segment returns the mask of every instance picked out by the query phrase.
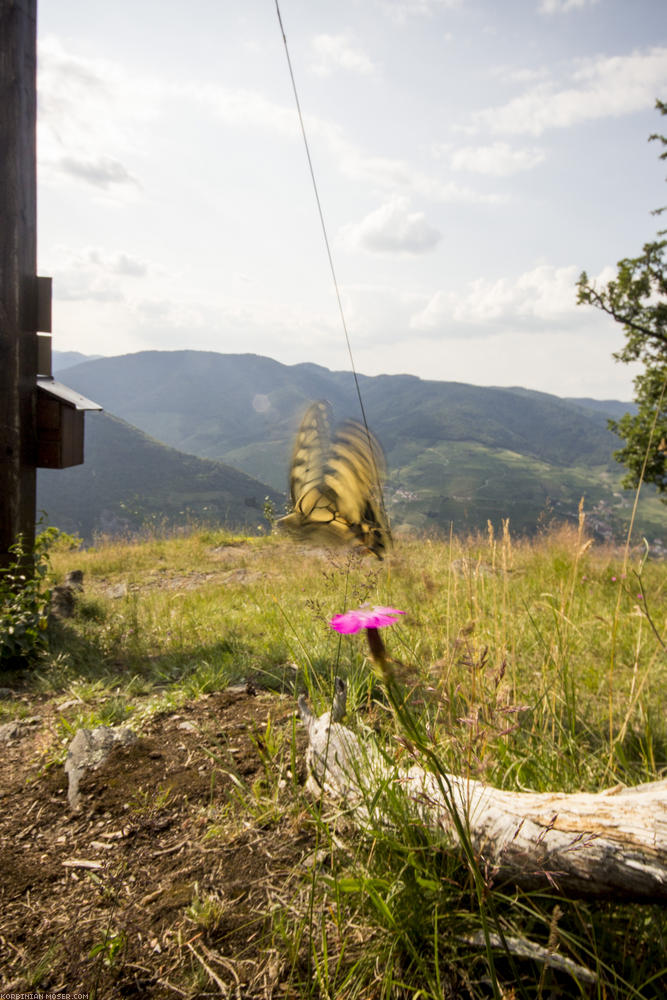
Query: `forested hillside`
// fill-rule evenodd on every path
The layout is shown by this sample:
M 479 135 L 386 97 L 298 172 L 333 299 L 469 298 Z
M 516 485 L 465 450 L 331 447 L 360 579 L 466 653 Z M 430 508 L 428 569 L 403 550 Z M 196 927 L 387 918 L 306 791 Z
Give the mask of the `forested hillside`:
M 575 520 L 582 495 L 597 531 L 605 537 L 621 537 L 627 527 L 632 498 L 620 489 L 621 469 L 612 457 L 619 440 L 607 429 L 607 416 L 615 416 L 626 407 L 619 401 L 569 400 L 520 388 L 497 388 L 424 380 L 407 375 L 358 376 L 367 419 L 384 447 L 388 463 L 387 503 L 395 524 L 406 523 L 421 530 L 474 530 L 509 517 L 515 530 L 531 532 L 549 516 Z M 195 351 L 151 352 L 85 361 L 66 370 L 66 382 L 153 437 L 186 453 L 223 462 L 280 491 L 284 491 L 293 435 L 304 407 L 312 399 L 329 399 L 337 418 L 361 416 L 354 378 L 350 372 L 334 372 L 314 364 L 284 365 L 265 357 L 248 354 L 226 355 Z M 653 540 L 663 538 L 664 508 L 649 494 L 640 507 L 638 527 Z
M 184 525 L 190 522 L 219 524 L 254 530 L 262 523 L 264 498 L 268 495 L 276 505 L 282 505 L 282 495 L 239 471 L 223 464 L 185 454 L 159 443 L 121 420 L 105 413 L 88 413 L 86 417 L 85 464 L 63 470 L 38 470 L 38 509 L 44 513 L 46 522 L 90 540 L 96 533 L 109 534 L 133 533 L 150 524 Z

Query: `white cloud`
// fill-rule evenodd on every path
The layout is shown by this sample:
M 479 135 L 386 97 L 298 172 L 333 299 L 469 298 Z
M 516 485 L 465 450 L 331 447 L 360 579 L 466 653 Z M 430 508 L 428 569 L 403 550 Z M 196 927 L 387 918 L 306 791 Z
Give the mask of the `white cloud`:
M 310 143 L 317 139 L 323 144 L 344 176 L 357 182 L 367 184 L 383 197 L 400 193 L 410 196 L 419 196 L 443 202 L 495 203 L 504 200 L 502 196 L 481 193 L 451 181 L 443 181 L 440 176 L 431 174 L 403 159 L 372 155 L 348 139 L 343 129 L 336 123 L 316 115 L 306 114 L 305 124 Z M 297 137 L 298 125 L 293 107 L 289 105 L 281 106 L 259 93 L 208 85 L 189 84 L 170 88 L 171 95 L 206 106 L 222 120 L 233 127 L 265 130 L 285 136 Z
M 76 141 L 88 149 L 100 145 L 115 146 L 127 141 L 127 129 L 139 120 L 143 122 L 154 117 L 160 89 L 157 83 L 135 77 L 130 78 L 119 63 L 78 55 L 66 50 L 57 39 L 47 38 L 39 41 L 38 58 L 38 85 L 39 119 L 42 130 L 55 145 L 65 147 Z
M 654 105 L 656 94 L 663 92 L 667 86 L 667 47 L 662 46 L 622 56 L 598 57 L 581 61 L 564 86 L 558 87 L 552 82 L 542 83 L 502 106 L 484 109 L 473 116 L 473 130 L 489 130 L 496 133 L 504 133 L 540 135 L 549 128 L 573 126 L 589 120 L 622 115 L 650 108 Z
M 534 329 L 539 329 L 539 324 L 551 325 L 572 320 L 577 312 L 575 285 L 580 272 L 574 265 L 562 267 L 542 264 L 514 278 L 501 278 L 494 280 L 481 278 L 471 281 L 462 293 L 441 290 L 436 292 L 424 308 L 413 316 L 410 322 L 411 329 L 427 332 L 446 329 L 452 333 L 457 327 L 461 335 L 468 335 L 477 329 L 488 333 L 490 327 L 511 326 L 524 327 L 528 324 Z
M 562 13 L 577 9 L 581 9 L 587 6 L 592 6 L 598 3 L 598 0 L 541 0 L 538 12 L 547 14 Z
M 452 341 L 445 330 L 439 338 L 423 336 L 415 332 L 393 345 L 391 352 L 378 350 L 376 345 L 355 350 L 357 369 L 365 374 L 414 374 L 428 380 L 434 379 L 486 386 L 524 386 L 562 396 L 631 399 L 633 395 L 632 385 L 633 367 L 616 363 L 611 355 L 622 346 L 622 340 L 614 329 L 603 323 L 603 318 L 582 314 L 577 327 L 534 332 L 529 331 L 509 332 L 501 337 L 493 335 Z
M 537 147 L 523 148 L 514 148 L 505 142 L 497 142 L 487 146 L 469 147 L 462 147 L 452 152 L 450 158 L 451 167 L 455 170 L 461 170 L 496 176 L 507 176 L 520 171 L 531 169 L 545 160 L 545 151 Z
M 408 18 L 416 16 L 429 17 L 444 9 L 455 9 L 462 5 L 463 0 L 378 0 L 380 8 L 395 21 L 400 24 L 404 23 Z
M 427 172 L 406 160 L 370 154 L 349 140 L 339 125 L 319 116 L 307 114 L 305 118 L 305 125 L 310 142 L 317 139 L 325 145 L 343 175 L 355 181 L 368 184 L 377 192 L 385 196 L 400 193 L 411 196 L 419 196 L 446 203 L 497 203 L 506 200 L 502 195 L 482 193 Z M 172 88 L 173 94 L 208 106 L 223 120 L 233 126 L 241 128 L 254 127 L 287 136 L 296 136 L 298 128 L 293 107 L 279 105 L 259 93 L 192 84 L 185 87 Z
M 106 189 L 115 184 L 131 184 L 138 185 L 138 181 L 120 161 L 108 156 L 100 156 L 89 158 L 79 158 L 75 156 L 66 156 L 58 159 L 57 164 L 61 171 L 77 179 L 81 179 L 94 186 Z
M 240 344 L 252 344 L 253 352 L 276 358 L 276 351 L 285 363 L 299 363 L 305 360 L 315 338 L 322 353 L 337 356 L 337 367 L 343 364 L 344 346 L 338 317 L 335 312 L 324 313 L 295 302 L 259 301 L 253 296 L 234 298 L 212 292 L 194 297 L 190 294 L 178 295 L 168 292 L 137 301 L 128 313 L 134 334 L 146 348 L 155 349 L 181 348 L 185 345 L 196 345 L 196 349 L 237 352 Z M 318 357 L 318 363 L 328 363 Z
M 102 190 L 129 190 L 139 184 L 128 164 L 146 141 L 146 123 L 156 115 L 159 105 L 159 86 L 146 79 L 129 78 L 120 65 L 109 61 L 79 56 L 65 50 L 57 39 L 48 38 L 39 42 L 38 59 L 38 146 L 40 179 L 49 181 L 64 176 L 88 183 Z
M 121 63 L 81 56 L 65 49 L 57 39 L 48 38 L 39 44 L 39 72 L 38 85 L 41 138 L 51 147 L 76 151 L 81 158 L 105 154 L 111 156 L 110 149 L 143 147 L 146 134 L 151 134 L 145 125 L 153 122 L 163 114 L 172 116 L 173 102 L 178 101 L 192 108 L 193 102 L 233 127 L 248 127 L 294 135 L 299 131 L 294 109 L 290 103 L 280 104 L 256 90 L 203 83 L 196 80 L 173 80 L 129 73 Z
M 84 252 L 88 261 L 102 270 L 126 277 L 143 277 L 147 275 L 149 269 L 146 262 L 123 252 L 108 254 L 96 248 L 92 248 Z
M 376 70 L 374 63 L 363 50 L 354 45 L 346 35 L 336 35 L 322 34 L 315 37 L 312 42 L 315 57 L 310 67 L 316 75 L 329 76 L 338 69 L 363 75 L 372 75 Z
M 207 107 L 223 121 L 232 126 L 240 128 L 257 128 L 285 135 L 295 135 L 298 131 L 298 124 L 293 106 L 288 104 L 280 105 L 256 91 L 239 88 L 230 88 L 206 84 L 190 83 L 167 86 L 165 97 L 197 102 L 200 106 Z
M 59 131 L 67 124 L 70 116 L 87 96 L 92 99 L 112 99 L 109 82 L 117 81 L 117 68 L 110 63 L 77 56 L 65 50 L 60 41 L 54 38 L 47 38 L 39 41 L 38 58 L 38 95 L 41 114 L 50 120 Z
M 373 252 L 421 254 L 433 250 L 441 238 L 440 232 L 428 223 L 423 212 L 411 212 L 408 198 L 396 197 L 370 213 L 358 224 L 344 227 L 341 234 L 349 245 L 359 247 Z
M 58 264 L 53 268 L 54 276 L 54 297 L 60 301 L 77 301 L 120 302 L 126 300 L 123 279 L 130 278 L 134 279 L 146 277 L 149 270 L 147 263 L 125 252 L 109 252 L 98 247 L 85 247 L 77 251 L 61 246 L 54 249 L 53 258 Z
M 69 271 L 54 275 L 56 298 L 58 302 L 78 302 L 89 301 L 101 303 L 109 303 L 124 302 L 124 297 L 118 283 L 107 279 L 103 276 L 94 275 L 89 272 L 81 271 Z
M 294 135 L 299 131 L 292 104 L 280 104 L 256 90 L 207 84 L 192 80 L 171 80 L 128 72 L 121 63 L 87 57 L 66 50 L 58 39 L 47 38 L 39 44 L 38 81 L 40 138 L 49 148 L 64 149 L 81 158 L 102 155 L 112 156 L 111 149 L 144 147 L 145 136 L 152 133 L 144 127 L 164 114 L 172 116 L 174 100 L 192 107 L 193 102 L 233 127 L 263 128 L 268 131 Z
M 153 130 L 146 127 L 146 121 L 173 114 L 176 104 L 191 116 L 194 105 L 235 129 L 271 134 L 298 141 L 299 125 L 291 103 L 280 104 L 260 91 L 202 83 L 195 80 L 172 82 L 130 75 L 120 65 L 70 54 L 56 41 L 48 40 L 40 45 L 40 176 L 43 182 L 53 177 L 73 176 L 124 197 L 135 196 L 139 186 L 133 164 L 144 162 L 151 152 L 146 145 Z M 373 154 L 351 141 L 337 123 L 309 113 L 304 120 L 310 141 L 321 141 L 345 178 L 370 186 L 377 197 L 385 198 L 400 195 L 446 203 L 496 203 L 506 200 L 502 195 L 483 193 L 402 159 Z
M 395 195 L 400 192 L 407 196 L 416 196 L 443 203 L 482 203 L 495 204 L 506 200 L 503 195 L 483 193 L 449 180 L 442 180 L 440 176 L 426 172 L 407 161 L 394 158 L 368 155 L 343 139 L 338 139 L 331 142 L 332 151 L 336 153 L 342 173 L 351 179 L 371 185 L 375 191 L 384 195 Z

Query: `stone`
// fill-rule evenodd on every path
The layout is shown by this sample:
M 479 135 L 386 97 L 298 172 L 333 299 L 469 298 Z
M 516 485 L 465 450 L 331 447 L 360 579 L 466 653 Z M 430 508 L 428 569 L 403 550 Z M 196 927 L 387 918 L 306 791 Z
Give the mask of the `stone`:
M 20 722 L 16 721 L 12 721 L 0 725 L 0 742 L 8 742 L 12 740 L 20 738 L 22 734 L 21 730 L 22 728 Z
M 57 619 L 71 618 L 74 614 L 75 604 L 74 590 L 71 586 L 63 584 L 54 587 L 51 592 L 50 609 L 51 616 Z
M 89 770 L 96 770 L 102 765 L 117 746 L 128 746 L 138 738 L 132 730 L 125 728 L 115 728 L 102 725 L 92 730 L 83 728 L 77 731 L 69 746 L 64 767 L 68 777 L 68 799 L 70 807 L 73 811 L 78 811 L 81 805 L 79 787 L 80 780 Z
M 70 587 L 74 590 L 83 591 L 83 579 L 84 575 L 82 570 L 72 570 L 67 573 L 65 579 L 65 585 Z
M 7 742 L 20 739 L 25 736 L 29 727 L 37 725 L 41 722 L 40 717 L 31 717 L 24 719 L 11 721 L 0 725 L 0 742 Z

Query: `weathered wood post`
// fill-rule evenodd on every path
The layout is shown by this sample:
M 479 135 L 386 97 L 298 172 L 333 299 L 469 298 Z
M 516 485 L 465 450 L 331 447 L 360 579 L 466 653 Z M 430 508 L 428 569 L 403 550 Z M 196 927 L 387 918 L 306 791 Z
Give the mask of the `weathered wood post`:
M 0 566 L 6 566 L 11 558 L 9 550 L 21 534 L 30 552 L 34 543 L 36 491 L 36 438 L 37 312 L 36 275 L 36 0 L 0 0 Z

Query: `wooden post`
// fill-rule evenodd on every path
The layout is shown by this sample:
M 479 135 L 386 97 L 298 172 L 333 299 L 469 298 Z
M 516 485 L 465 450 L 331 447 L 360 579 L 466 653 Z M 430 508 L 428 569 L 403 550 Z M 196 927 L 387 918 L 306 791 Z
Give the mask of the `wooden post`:
M 32 550 L 35 535 L 36 469 L 37 284 L 36 277 L 36 0 L 0 0 L 0 568 L 11 560 L 9 549 L 22 534 L 27 549 Z

